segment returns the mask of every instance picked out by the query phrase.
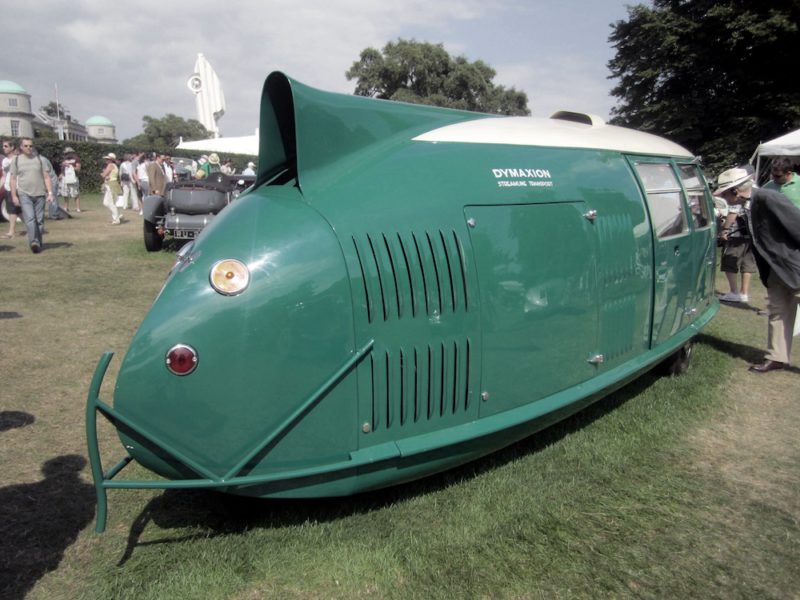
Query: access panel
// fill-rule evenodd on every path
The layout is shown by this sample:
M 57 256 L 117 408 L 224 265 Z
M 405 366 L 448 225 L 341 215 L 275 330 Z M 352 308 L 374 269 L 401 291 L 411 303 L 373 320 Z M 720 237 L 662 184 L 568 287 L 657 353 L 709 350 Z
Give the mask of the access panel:
M 478 276 L 483 355 L 481 386 L 484 398 L 479 408 L 481 416 L 499 413 L 544 397 L 589 379 L 597 371 L 592 359 L 597 354 L 598 308 L 596 273 L 596 245 L 592 221 L 583 202 L 490 206 L 469 206 L 465 208 Z

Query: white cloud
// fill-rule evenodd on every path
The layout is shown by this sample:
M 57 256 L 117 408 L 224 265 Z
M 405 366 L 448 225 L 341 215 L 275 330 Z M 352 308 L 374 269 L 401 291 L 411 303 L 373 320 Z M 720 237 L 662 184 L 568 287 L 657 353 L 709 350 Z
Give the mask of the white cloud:
M 141 0 L 135 3 L 100 3 L 88 0 L 42 0 L 28 5 L 14 4 L 4 8 L 4 26 L 4 46 L 16 50 L 6 55 L 0 78 L 13 80 L 27 89 L 36 108 L 54 99 L 54 86 L 57 82 L 60 99 L 80 121 L 101 113 L 117 124 L 120 139 L 140 133 L 142 115 L 159 117 L 169 113 L 194 118 L 194 99 L 185 86 L 198 52 L 203 52 L 221 78 L 228 108 L 219 124 L 226 135 L 245 135 L 258 126 L 258 107 L 263 81 L 270 71 L 279 69 L 310 86 L 350 94 L 355 84 L 346 80 L 344 73 L 365 47 L 380 47 L 400 37 L 444 43 L 449 52 L 487 61 L 498 71 L 497 82 L 527 91 L 535 115 L 548 105 L 562 106 L 565 94 L 582 107 L 605 116 L 611 103 L 604 97 L 611 85 L 605 81 L 604 61 L 596 62 L 596 50 L 582 51 L 579 39 L 573 40 L 574 52 L 547 49 L 549 19 L 568 21 L 557 12 L 566 9 L 574 16 L 586 17 L 584 3 L 566 0 L 567 9 L 538 0 L 521 7 L 509 1 L 487 3 L 480 0 L 400 0 L 382 4 L 367 0 L 287 0 L 173 3 L 158 0 Z M 620 16 L 622 0 L 598 0 L 594 5 L 602 26 L 587 24 L 603 43 L 608 23 Z M 587 35 L 576 26 L 564 30 L 562 37 Z M 534 52 L 527 44 L 539 44 Z

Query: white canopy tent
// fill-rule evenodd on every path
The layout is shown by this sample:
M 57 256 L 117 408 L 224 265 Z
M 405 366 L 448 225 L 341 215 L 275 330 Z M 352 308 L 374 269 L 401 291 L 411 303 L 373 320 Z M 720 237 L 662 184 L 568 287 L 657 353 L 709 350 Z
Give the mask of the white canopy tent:
M 183 149 L 200 151 L 213 152 L 224 154 L 240 154 L 257 156 L 259 152 L 259 141 L 258 130 L 254 135 L 248 136 L 211 138 L 203 140 L 189 141 L 180 140 L 177 149 Z
M 763 184 L 762 179 L 766 179 L 762 173 L 769 173 L 769 168 L 774 157 L 783 156 L 793 158 L 795 162 L 800 162 L 800 129 L 799 129 L 759 145 L 750 160 L 755 167 L 756 181 Z

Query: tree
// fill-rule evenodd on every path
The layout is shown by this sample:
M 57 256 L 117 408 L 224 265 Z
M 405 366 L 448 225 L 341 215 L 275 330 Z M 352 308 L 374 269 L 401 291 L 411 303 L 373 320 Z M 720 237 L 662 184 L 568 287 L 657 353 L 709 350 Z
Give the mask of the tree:
M 702 156 L 709 170 L 716 171 L 747 161 L 759 143 L 800 126 L 800 92 L 791 65 L 799 44 L 800 1 L 795 0 L 653 0 L 652 7 L 640 4 L 628 8 L 628 20 L 614 23 L 609 40 L 616 49 L 616 56 L 607 64 L 618 83 L 610 92 L 620 100 L 613 110 L 613 123 L 653 132 L 670 138 Z
M 212 137 L 213 133 L 208 131 L 200 122 L 194 119 L 185 119 L 170 113 L 161 119 L 157 119 L 147 115 L 143 116 L 144 132 L 123 142 L 124 144 L 142 148 L 165 148 L 177 146 L 181 138 L 185 141 L 199 140 Z
M 70 114 L 70 110 L 62 104 L 58 104 L 54 101 L 51 101 L 47 104 L 39 108 L 45 114 L 50 117 L 58 118 L 66 120 L 71 120 Z
M 348 80 L 356 79 L 357 83 L 353 94 L 392 100 L 497 114 L 518 115 L 528 115 L 527 94 L 514 88 L 506 89 L 491 82 L 496 74 L 495 70 L 482 61 L 469 62 L 464 56 L 451 57 L 441 44 L 436 44 L 398 39 L 398 42 L 388 42 L 381 52 L 373 48 L 367 48 L 361 52 L 360 57 L 345 74 Z

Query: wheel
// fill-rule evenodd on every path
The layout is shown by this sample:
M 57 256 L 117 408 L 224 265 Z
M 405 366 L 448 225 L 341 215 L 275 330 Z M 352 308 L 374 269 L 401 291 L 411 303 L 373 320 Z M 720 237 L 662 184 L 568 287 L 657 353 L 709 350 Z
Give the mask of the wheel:
M 144 233 L 144 243 L 146 250 L 150 252 L 161 251 L 163 244 L 163 239 L 159 234 L 154 224 L 149 221 L 145 220 L 143 221 Z
M 694 348 L 694 341 L 690 340 L 661 364 L 660 369 L 663 375 L 674 376 L 683 375 L 688 371 Z

